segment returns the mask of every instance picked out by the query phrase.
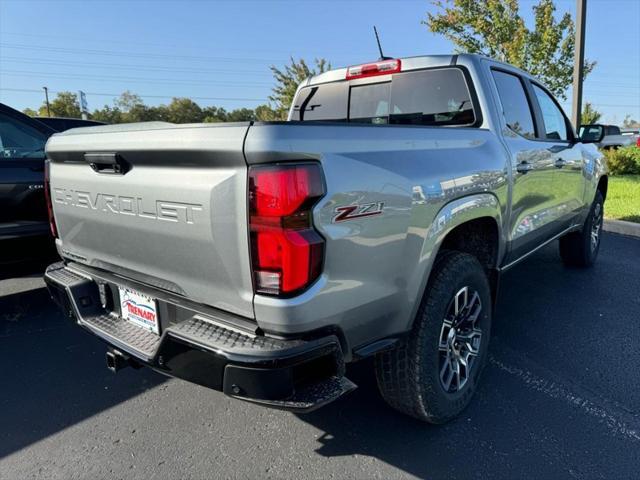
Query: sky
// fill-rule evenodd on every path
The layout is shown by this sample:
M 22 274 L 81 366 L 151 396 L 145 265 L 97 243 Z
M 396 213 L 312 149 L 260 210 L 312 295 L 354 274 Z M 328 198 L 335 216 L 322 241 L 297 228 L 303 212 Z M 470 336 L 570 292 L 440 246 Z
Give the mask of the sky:
M 273 83 L 269 65 L 285 65 L 290 56 L 308 59 L 324 56 L 336 67 L 373 61 L 379 56 L 371 26 L 376 25 L 380 33 L 385 55 L 399 57 L 426 54 L 451 53 L 454 46 L 443 37 L 432 34 L 421 22 L 435 7 L 428 0 L 386 1 L 353 0 L 297 1 L 184 1 L 0 0 L 0 101 L 18 109 L 39 107 L 44 99 L 43 85 L 48 87 L 52 98 L 57 91 L 85 91 L 90 110 L 112 104 L 114 98 L 126 89 L 139 94 L 148 105 L 168 103 L 173 96 L 190 97 L 201 105 L 215 105 L 227 108 L 253 107 L 266 102 Z M 603 113 L 605 122 L 620 124 L 627 114 L 640 121 L 640 0 L 587 0 L 586 58 L 597 61 L 597 66 L 585 82 L 583 98 Z M 559 15 L 566 11 L 575 14 L 575 0 L 556 0 Z M 521 12 L 530 25 L 534 0 L 520 0 Z M 562 104 L 570 115 L 570 96 Z

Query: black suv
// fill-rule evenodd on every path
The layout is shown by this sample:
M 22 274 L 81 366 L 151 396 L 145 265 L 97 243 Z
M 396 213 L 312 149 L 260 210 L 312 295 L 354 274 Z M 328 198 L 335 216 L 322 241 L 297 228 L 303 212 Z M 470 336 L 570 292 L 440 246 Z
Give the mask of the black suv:
M 49 255 L 53 248 L 44 193 L 45 145 L 48 139 L 53 134 L 70 128 L 105 125 L 101 122 L 88 120 L 53 117 L 32 118 L 0 102 L 0 246 L 0 264 Z
M 46 234 L 49 230 L 43 185 L 44 177 L 45 143 L 55 130 L 5 105 L 0 104 L 0 239 Z

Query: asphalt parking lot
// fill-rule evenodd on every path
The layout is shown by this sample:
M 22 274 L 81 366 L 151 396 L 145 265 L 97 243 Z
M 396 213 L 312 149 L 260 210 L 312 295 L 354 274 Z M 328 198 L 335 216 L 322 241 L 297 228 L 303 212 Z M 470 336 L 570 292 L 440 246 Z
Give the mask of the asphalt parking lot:
M 591 270 L 571 270 L 560 266 L 556 243 L 542 250 L 505 275 L 494 322 L 490 361 L 475 400 L 459 419 L 442 427 L 422 425 L 387 408 L 378 395 L 370 361 L 351 366 L 347 374 L 360 388 L 324 409 L 303 416 L 267 409 L 229 399 L 221 394 L 146 370 L 127 369 L 113 376 L 105 367 L 103 344 L 63 318 L 51 302 L 40 278 L 42 265 L 13 266 L 0 281 L 0 478 L 410 478 L 638 478 L 640 466 L 640 240 L 608 234 L 604 235 L 598 264 Z

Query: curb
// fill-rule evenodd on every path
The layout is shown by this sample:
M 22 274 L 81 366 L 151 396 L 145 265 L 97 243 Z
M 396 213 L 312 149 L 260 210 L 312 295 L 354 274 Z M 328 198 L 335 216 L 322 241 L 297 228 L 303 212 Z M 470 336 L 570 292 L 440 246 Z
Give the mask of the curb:
M 640 238 L 640 223 L 628 222 L 629 221 L 614 220 L 604 219 L 603 230 L 614 233 L 619 234 L 636 237 Z

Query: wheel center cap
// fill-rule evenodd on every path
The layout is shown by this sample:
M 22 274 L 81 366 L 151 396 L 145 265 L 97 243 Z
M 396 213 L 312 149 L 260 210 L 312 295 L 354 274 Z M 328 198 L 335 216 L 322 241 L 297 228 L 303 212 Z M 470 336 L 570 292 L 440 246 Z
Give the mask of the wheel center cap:
M 447 336 L 447 341 L 449 345 L 449 347 L 454 354 L 454 355 L 458 355 L 460 352 L 459 348 L 457 348 L 457 333 L 455 329 L 451 328 Z

